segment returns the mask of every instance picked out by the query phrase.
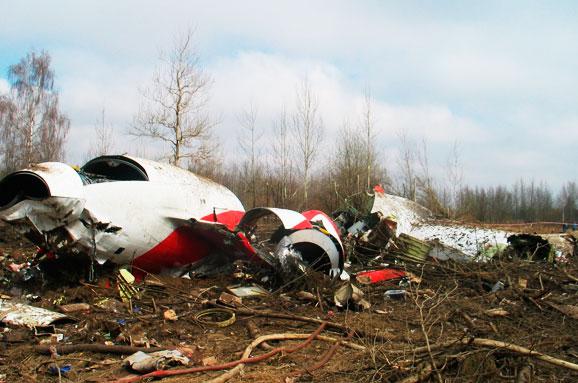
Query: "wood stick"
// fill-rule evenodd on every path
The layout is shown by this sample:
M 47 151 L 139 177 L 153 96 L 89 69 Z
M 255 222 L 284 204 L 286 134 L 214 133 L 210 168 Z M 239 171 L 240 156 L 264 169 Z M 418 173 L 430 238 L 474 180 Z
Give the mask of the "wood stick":
M 114 345 L 92 344 L 74 344 L 70 345 L 57 345 L 53 346 L 49 345 L 39 345 L 34 347 L 34 349 L 37 353 L 44 354 L 51 354 L 50 348 L 55 346 L 57 354 L 67 354 L 77 352 L 82 352 L 84 351 L 98 353 L 123 354 L 132 354 L 139 351 L 148 352 L 153 352 L 166 350 L 168 348 L 160 347 L 144 347 L 124 346 Z
M 534 358 L 556 366 L 563 367 L 574 371 L 578 371 L 578 364 L 577 364 L 560 359 L 514 344 L 496 340 L 483 338 L 464 338 L 430 345 L 430 350 L 435 350 L 452 347 L 459 344 L 464 345 L 474 345 L 480 347 L 487 347 L 503 349 Z M 417 353 L 429 351 L 427 346 L 426 346 L 406 350 L 392 350 L 388 352 L 409 352 Z

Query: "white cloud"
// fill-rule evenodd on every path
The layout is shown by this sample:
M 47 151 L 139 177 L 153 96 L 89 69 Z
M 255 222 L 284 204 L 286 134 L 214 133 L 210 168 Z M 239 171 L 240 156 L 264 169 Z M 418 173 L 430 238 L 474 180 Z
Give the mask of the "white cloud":
M 436 153 L 455 140 L 460 141 L 472 165 L 470 173 L 481 179 L 499 179 L 500 174 L 526 174 L 525 168 L 543 169 L 538 162 L 545 159 L 528 148 L 539 147 L 553 158 L 559 154 L 559 144 L 566 148 L 577 145 L 574 90 L 578 87 L 578 25 L 575 21 L 576 6 L 570 3 L 547 6 L 517 2 L 462 5 L 369 2 L 247 1 L 240 2 L 162 1 L 65 1 L 45 3 L 22 0 L 5 6 L 0 17 L 0 50 L 47 48 L 53 57 L 63 108 L 71 117 L 73 126 L 69 142 L 70 159 L 81 158 L 88 148 L 94 122 L 103 108 L 119 133 L 126 131 L 139 103 L 138 88 L 148 82 L 155 66 L 159 47 L 167 46 L 175 32 L 194 27 L 203 64 L 214 77 L 211 108 L 221 120 L 218 130 L 233 148 L 238 124 L 236 115 L 251 102 L 259 108 L 259 124 L 267 130 L 283 106 L 293 108 L 296 85 L 306 74 L 318 98 L 328 137 L 335 132 L 345 118 L 355 123 L 363 99 L 362 90 L 369 84 L 375 97 L 376 124 L 384 152 L 393 152 L 398 130 L 405 130 L 414 137 L 427 139 Z M 502 168 L 502 163 L 473 157 L 497 158 L 505 142 L 522 147 L 524 161 L 511 161 L 512 170 Z M 553 177 L 561 178 L 572 171 L 570 160 L 557 165 Z M 0 91 L 7 85 L 0 78 Z
M 237 116 L 252 103 L 258 107 L 258 115 L 262 130 L 269 130 L 273 120 L 277 118 L 283 109 L 290 113 L 295 107 L 295 97 L 297 86 L 306 77 L 318 101 L 320 114 L 324 122 L 327 139 L 330 142 L 345 119 L 355 124 L 360 118 L 363 99 L 363 89 L 353 87 L 338 69 L 332 65 L 318 61 L 289 59 L 283 56 L 253 52 L 244 52 L 232 58 L 227 58 L 216 62 L 211 72 L 215 80 L 213 91 L 213 109 L 222 112 L 222 129 L 229 138 L 238 125 Z M 466 142 L 483 140 L 487 135 L 477 124 L 467 118 L 453 114 L 447 105 L 400 105 L 381 100 L 374 100 L 374 115 L 377 129 L 384 142 L 401 130 L 414 137 L 423 138 L 434 143 L 450 143 L 456 140 Z

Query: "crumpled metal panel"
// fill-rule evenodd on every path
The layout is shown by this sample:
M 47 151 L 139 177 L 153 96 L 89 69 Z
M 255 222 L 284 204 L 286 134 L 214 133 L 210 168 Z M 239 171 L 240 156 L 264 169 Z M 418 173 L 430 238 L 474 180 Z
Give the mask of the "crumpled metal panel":
M 401 197 L 384 193 L 383 192 L 375 191 L 373 204 L 370 213 L 381 212 L 385 217 L 393 213 L 396 217 L 398 233 L 409 233 L 413 227 L 430 219 L 433 215 L 428 209 L 408 199 Z
M 79 219 L 85 205 L 85 199 L 62 197 L 50 197 L 41 201 L 29 200 L 22 201 L 4 210 L 0 211 L 0 219 L 9 223 L 19 223 L 23 225 L 32 225 L 38 232 L 48 232 L 60 227 L 70 225 Z
M 339 234 L 339 230 L 337 226 L 333 220 L 325 213 L 321 211 L 317 210 L 310 210 L 302 213 L 310 222 L 315 223 L 320 223 L 325 230 L 339 243 L 342 252 L 344 251 L 342 242 Z

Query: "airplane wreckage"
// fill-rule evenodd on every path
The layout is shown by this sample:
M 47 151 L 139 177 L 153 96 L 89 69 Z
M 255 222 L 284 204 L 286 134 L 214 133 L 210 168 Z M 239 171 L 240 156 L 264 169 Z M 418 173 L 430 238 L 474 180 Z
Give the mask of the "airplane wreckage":
M 135 272 L 166 273 L 174 275 L 184 275 L 193 267 L 223 256 L 235 259 L 248 259 L 287 271 L 313 267 L 334 276 L 341 275 L 344 265 L 344 251 L 337 227 L 326 213 L 313 210 L 300 213 L 286 209 L 270 208 L 256 208 L 246 212 L 238 198 L 226 187 L 182 169 L 166 164 L 125 156 L 101 156 L 89 161 L 78 171 L 66 164 L 54 162 L 41 163 L 10 174 L 0 181 L 0 219 L 13 226 L 41 249 L 40 254 L 44 257 L 88 255 L 100 264 L 108 261 L 120 265 L 131 265 Z
M 466 261 L 476 257 L 489 257 L 508 248 L 514 247 L 527 253 L 529 257 L 548 259 L 568 257 L 575 254 L 575 238 L 561 235 L 544 236 L 515 234 L 504 231 L 479 228 L 436 220 L 429 210 L 409 200 L 388 194 L 378 185 L 367 195 L 369 208 L 362 212 L 344 209 L 334 213 L 333 218 L 320 211 L 312 210 L 301 213 L 287 209 L 260 207 L 246 211 L 237 197 L 227 188 L 212 181 L 171 165 L 133 157 L 112 155 L 93 158 L 78 170 L 66 164 L 54 162 L 41 163 L 8 175 L 0 181 L 0 219 L 12 226 L 40 248 L 37 258 L 42 263 L 50 259 L 86 256 L 100 264 L 108 262 L 119 265 L 130 265 L 135 275 L 144 272 L 188 276 L 193 270 L 223 262 L 231 264 L 236 260 L 245 260 L 272 270 L 287 278 L 310 269 L 321 271 L 334 278 L 349 279 L 346 269 L 349 257 L 360 259 L 368 265 L 377 264 L 384 249 L 402 261 L 423 262 L 428 257 Z M 347 252 L 342 239 L 350 245 Z

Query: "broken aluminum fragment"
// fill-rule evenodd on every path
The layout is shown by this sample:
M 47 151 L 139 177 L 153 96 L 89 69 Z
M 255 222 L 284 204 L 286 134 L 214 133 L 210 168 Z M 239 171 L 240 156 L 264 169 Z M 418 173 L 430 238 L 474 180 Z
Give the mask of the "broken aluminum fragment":
M 187 365 L 190 360 L 179 351 L 175 350 L 166 350 L 150 353 L 146 353 L 139 351 L 124 359 L 123 364 L 127 367 L 129 367 L 133 370 L 142 373 L 166 369 L 168 366 L 180 364 L 183 365 Z
M 45 327 L 68 318 L 65 314 L 60 313 L 29 305 L 0 299 L 0 320 L 4 323 L 16 326 L 24 326 L 31 329 L 35 327 Z

